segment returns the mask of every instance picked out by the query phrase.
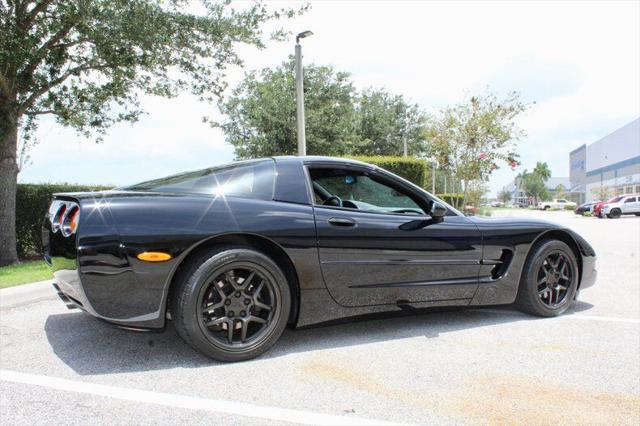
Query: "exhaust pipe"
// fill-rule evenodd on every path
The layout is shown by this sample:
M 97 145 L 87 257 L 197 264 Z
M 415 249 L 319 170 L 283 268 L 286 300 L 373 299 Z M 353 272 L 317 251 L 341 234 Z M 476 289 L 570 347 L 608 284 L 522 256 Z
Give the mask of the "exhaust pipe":
M 53 286 L 58 296 L 63 302 L 67 308 L 71 310 L 80 308 L 60 290 L 59 286 L 55 283 L 53 283 Z

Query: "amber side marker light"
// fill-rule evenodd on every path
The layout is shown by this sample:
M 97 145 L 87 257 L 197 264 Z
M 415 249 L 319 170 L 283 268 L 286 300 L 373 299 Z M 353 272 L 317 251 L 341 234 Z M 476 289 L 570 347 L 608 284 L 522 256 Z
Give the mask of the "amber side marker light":
M 172 257 L 170 254 L 161 252 L 144 252 L 139 254 L 138 253 L 137 257 L 139 260 L 151 262 L 161 262 L 166 261 L 171 259 Z

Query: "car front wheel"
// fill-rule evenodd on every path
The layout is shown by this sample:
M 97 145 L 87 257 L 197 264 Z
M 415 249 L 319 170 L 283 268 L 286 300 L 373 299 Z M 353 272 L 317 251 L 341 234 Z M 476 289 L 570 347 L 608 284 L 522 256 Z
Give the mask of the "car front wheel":
M 534 315 L 548 317 L 560 315 L 568 309 L 574 299 L 578 283 L 578 269 L 575 255 L 569 246 L 560 240 L 545 240 L 535 244 L 530 253 L 525 264 L 516 300 L 516 306 L 521 310 Z
M 202 255 L 190 262 L 181 274 L 179 286 L 173 293 L 171 313 L 174 325 L 179 335 L 195 349 L 212 358 L 221 361 L 239 361 L 253 358 L 265 352 L 278 340 L 286 326 L 291 305 L 290 289 L 283 273 L 273 261 L 262 253 L 247 248 L 223 248 Z

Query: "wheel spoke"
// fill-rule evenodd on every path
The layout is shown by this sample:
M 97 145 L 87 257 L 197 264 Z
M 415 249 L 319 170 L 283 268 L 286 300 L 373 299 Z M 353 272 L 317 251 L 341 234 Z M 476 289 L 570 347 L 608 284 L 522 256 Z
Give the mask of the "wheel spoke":
M 541 279 L 538 281 L 538 286 L 542 284 L 545 284 L 547 281 L 548 276 L 545 273 L 545 276 Z
M 224 300 L 218 303 L 205 307 L 203 310 L 204 313 L 211 313 L 217 309 L 218 309 L 224 306 Z
M 234 327 L 235 325 L 233 320 L 229 320 L 227 323 L 228 329 L 228 339 L 229 343 L 233 343 L 234 329 Z
M 228 319 L 225 315 L 225 317 L 216 318 L 216 319 L 206 322 L 205 325 L 207 327 L 216 326 L 214 325 L 219 325 L 228 321 Z
M 253 294 L 255 300 L 257 300 L 257 298 L 259 294 L 262 290 L 264 286 L 265 281 L 263 280 L 261 280 L 260 284 L 255 288 L 252 294 Z
M 248 328 L 249 321 L 248 320 L 244 320 L 242 321 L 241 336 L 241 342 L 244 343 L 246 339 Z
M 230 270 L 232 271 L 227 271 L 224 273 L 227 281 L 232 286 L 234 290 L 239 290 L 241 287 L 237 282 L 234 277 L 232 273 L 234 271 Z
M 248 318 L 248 321 L 251 321 L 263 324 L 267 322 L 265 319 L 252 315 Z
M 255 271 L 252 271 L 248 277 L 243 281 L 241 287 L 245 289 L 247 289 L 249 284 L 250 284 L 255 276 Z
M 263 303 L 256 299 L 254 302 L 254 306 L 264 310 L 271 311 L 272 309 L 272 307 Z
M 548 292 L 550 292 L 549 288 L 547 288 L 545 287 L 544 289 L 539 291 L 538 293 L 541 298 L 545 298 L 544 297 Z

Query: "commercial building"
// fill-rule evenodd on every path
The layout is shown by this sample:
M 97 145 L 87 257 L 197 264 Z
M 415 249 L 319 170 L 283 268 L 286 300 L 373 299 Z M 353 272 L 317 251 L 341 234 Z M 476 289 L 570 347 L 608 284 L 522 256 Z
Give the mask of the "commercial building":
M 571 192 L 576 195 L 576 201 L 591 201 L 628 193 L 640 193 L 640 117 L 630 123 L 589 145 L 584 145 L 572 151 L 569 156 L 571 188 Z

